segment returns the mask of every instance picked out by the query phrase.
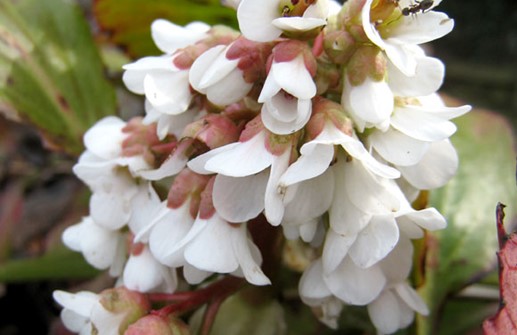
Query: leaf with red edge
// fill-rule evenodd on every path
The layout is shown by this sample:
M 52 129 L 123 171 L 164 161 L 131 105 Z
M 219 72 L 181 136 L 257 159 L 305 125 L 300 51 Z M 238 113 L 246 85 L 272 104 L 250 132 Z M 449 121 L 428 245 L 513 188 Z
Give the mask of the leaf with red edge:
M 498 238 L 500 251 L 497 253 L 499 262 L 499 274 L 501 307 L 496 315 L 486 320 L 483 324 L 484 333 L 488 335 L 507 334 L 513 334 L 517 333 L 517 234 L 514 232 L 508 236 L 503 226 L 504 212 L 505 205 L 499 203 L 497 207 L 497 224 Z
M 150 36 L 150 25 L 156 19 L 161 18 L 166 19 L 176 24 L 184 25 L 192 21 L 201 21 L 211 24 L 222 24 L 237 27 L 235 10 L 221 6 L 219 0 L 156 0 L 152 1 L 140 0 L 95 0 L 94 5 L 94 13 L 101 30 L 106 33 L 110 41 L 126 48 L 129 54 L 134 57 L 141 57 L 159 53 Z

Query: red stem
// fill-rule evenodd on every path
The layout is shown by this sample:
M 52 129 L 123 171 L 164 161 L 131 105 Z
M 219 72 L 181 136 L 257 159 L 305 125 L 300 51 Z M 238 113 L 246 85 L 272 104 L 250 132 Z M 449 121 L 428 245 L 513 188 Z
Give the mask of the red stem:
M 169 295 L 167 294 L 150 294 L 151 300 L 162 300 L 177 301 L 177 303 L 166 306 L 159 310 L 153 311 L 150 313 L 165 317 L 172 314 L 179 315 L 199 307 L 211 301 L 217 302 L 219 300 L 223 301 L 227 297 L 236 292 L 245 284 L 245 280 L 233 276 L 229 276 L 202 289 L 194 291 L 178 293 Z

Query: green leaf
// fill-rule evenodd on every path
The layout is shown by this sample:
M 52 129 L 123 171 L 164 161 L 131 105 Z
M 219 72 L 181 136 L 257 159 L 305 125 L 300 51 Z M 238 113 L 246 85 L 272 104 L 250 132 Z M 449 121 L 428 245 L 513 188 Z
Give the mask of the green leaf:
M 284 315 L 282 307 L 277 301 L 256 296 L 250 299 L 250 295 L 241 293 L 232 296 L 225 300 L 218 311 L 215 321 L 211 330 L 210 335 L 282 335 L 286 333 L 284 321 Z M 203 315 L 204 309 L 199 309 L 193 316 L 189 322 L 192 334 L 197 334 L 201 321 Z M 252 288 L 253 294 L 259 292 L 260 288 Z
M 144 0 L 98 0 L 94 2 L 95 17 L 103 30 L 109 32 L 109 36 L 114 43 L 126 47 L 130 55 L 134 57 L 141 57 L 160 53 L 152 41 L 150 30 L 151 23 L 156 19 L 166 19 L 176 24 L 183 25 L 193 21 L 201 21 L 211 24 L 221 24 L 236 27 L 236 14 L 233 9 L 222 7 L 219 0 L 155 0 L 151 2 Z
M 104 77 L 102 63 L 90 33 L 89 26 L 77 4 L 73 1 L 61 0 L 34 1 L 30 0 L 5 0 L 0 2 L 0 111 L 29 122 L 41 129 L 49 143 L 75 154 L 82 152 L 82 134 L 97 120 L 116 111 L 114 90 Z
M 469 284 L 480 280 L 491 271 L 495 271 L 497 244 L 495 211 L 497 202 L 508 204 L 506 214 L 509 223 L 516 212 L 512 205 L 517 204 L 517 194 L 515 184 L 515 158 L 513 133 L 508 121 L 494 113 L 482 111 L 474 111 L 457 120 L 458 132 L 451 138 L 460 156 L 460 165 L 457 175 L 444 187 L 431 193 L 430 205 L 437 208 L 448 220 L 448 227 L 444 230 L 430 235 L 427 244 L 428 251 L 426 265 L 425 284 L 421 290 L 429 306 L 431 313 L 429 318 L 420 318 L 418 334 L 465 334 L 467 329 L 458 329 L 459 324 L 454 328 L 454 332 L 446 331 L 451 328 L 442 320 L 452 319 L 443 316 L 443 312 L 451 310 L 447 304 L 451 296 Z M 454 319 L 459 320 L 465 318 L 471 320 L 477 315 L 486 315 L 469 309 L 455 309 Z M 477 320 L 478 326 L 482 320 Z
M 48 279 L 69 279 L 90 278 L 98 274 L 99 271 L 91 267 L 84 259 L 81 253 L 74 252 L 61 245 L 49 251 L 44 255 L 38 258 L 34 258 L 14 260 L 4 263 L 0 265 L 0 282 L 5 283 L 15 282 L 38 281 Z

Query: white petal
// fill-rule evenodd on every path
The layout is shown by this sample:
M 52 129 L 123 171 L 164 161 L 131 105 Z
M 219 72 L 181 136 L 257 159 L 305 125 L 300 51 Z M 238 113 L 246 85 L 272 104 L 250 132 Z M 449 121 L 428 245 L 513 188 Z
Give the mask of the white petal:
M 295 17 L 281 17 L 273 20 L 272 23 L 275 27 L 284 31 L 299 32 L 308 31 L 318 27 L 323 26 L 327 23 L 325 19 L 317 18 Z
M 334 272 L 328 275 L 324 275 L 324 280 L 331 292 L 345 303 L 353 305 L 364 305 L 368 304 L 378 296 L 386 284 L 386 279 L 379 267 L 375 266 L 366 269 L 362 269 L 356 266 L 350 259 L 346 258 Z
M 85 291 L 81 291 L 74 294 L 59 290 L 53 291 L 53 297 L 55 301 L 65 308 L 70 310 L 84 317 L 89 318 L 91 311 L 92 307 L 97 303 L 99 299 L 98 295 L 91 292 Z
M 268 171 L 264 171 L 254 175 L 238 178 L 221 175 L 217 175 L 214 184 L 212 197 L 214 206 L 219 214 L 227 221 L 236 223 L 245 222 L 258 216 L 264 208 L 264 195 L 269 175 Z
M 302 54 L 291 61 L 287 62 L 274 62 L 269 75 L 273 75 L 275 80 L 280 86 L 285 91 L 301 100 L 307 100 L 313 98 L 316 93 L 316 86 L 310 74 L 305 65 Z
M 411 77 L 415 76 L 416 72 L 417 63 L 415 54 L 412 46 L 406 44 L 402 41 L 396 38 L 387 38 L 385 46 L 385 51 L 389 59 L 397 69 L 401 71 L 405 76 Z
M 202 270 L 220 273 L 229 273 L 235 271 L 239 265 L 231 243 L 231 238 L 232 230 L 239 228 L 234 228 L 215 214 L 209 221 L 208 226 L 185 247 L 185 259 L 192 265 Z
M 425 96 L 436 92 L 440 87 L 442 85 L 445 72 L 444 64 L 438 59 L 430 57 L 418 57 L 414 77 L 407 77 L 390 62 L 388 62 L 388 83 L 390 87 L 396 95 L 401 96 L 413 97 L 416 96 Z
M 390 34 L 406 44 L 423 44 L 440 38 L 452 31 L 454 24 L 454 20 L 450 19 L 445 13 L 431 11 L 422 15 L 418 15 L 418 19 L 407 18 L 404 20 L 404 24 L 397 25 L 391 30 Z
M 413 246 L 410 239 L 402 235 L 400 235 L 399 241 L 394 249 L 379 263 L 383 273 L 389 282 L 405 281 L 410 273 L 413 262 Z
M 222 152 L 229 151 L 235 148 L 241 144 L 241 142 L 234 142 L 236 143 L 231 143 L 211 150 L 192 159 L 188 163 L 188 168 L 196 173 L 205 175 L 215 173 L 212 171 L 206 170 L 205 166 L 208 161 Z
M 192 97 L 190 90 L 187 70 L 183 70 L 171 73 L 159 73 L 146 76 L 144 80 L 145 95 L 151 104 L 159 111 L 165 114 L 176 115 L 185 112 L 188 108 Z
M 213 103 L 220 106 L 225 106 L 239 101 L 247 95 L 253 86 L 253 83 L 248 83 L 244 80 L 242 72 L 238 69 L 236 69 L 230 73 L 218 83 L 207 88 L 207 98 Z
M 372 322 L 379 332 L 383 334 L 392 334 L 400 328 L 400 323 L 399 319 L 400 311 L 400 304 L 395 294 L 390 290 L 384 292 L 375 300 L 367 306 L 369 315 Z
M 280 85 L 276 80 L 271 70 L 270 71 L 264 83 L 260 94 L 257 100 L 259 103 L 263 103 L 268 100 L 270 99 L 277 94 L 281 90 L 281 86 Z
M 327 287 L 322 279 L 323 268 L 321 260 L 316 260 L 305 270 L 300 280 L 298 288 L 302 299 L 322 299 L 331 295 L 331 293 Z
M 162 208 L 163 205 L 156 192 L 150 183 L 143 183 L 138 186 L 138 191 L 132 199 L 132 208 L 133 208 L 128 225 L 132 233 L 136 235 L 139 235 L 141 231 L 145 229 L 154 217 L 156 217 Z M 143 242 L 148 242 L 145 238 Z
M 391 119 L 391 124 L 394 128 L 407 135 L 419 140 L 432 142 L 444 140 L 452 135 L 456 130 L 456 126 L 451 122 L 434 113 L 430 113 L 408 106 L 397 108 Z
M 336 269 L 342 262 L 348 253 L 348 252 L 355 241 L 357 236 L 356 234 L 340 234 L 336 233 L 333 229 L 329 229 L 326 235 L 324 247 L 322 255 L 323 269 L 325 274 L 329 274 L 336 270 Z
M 430 148 L 419 163 L 417 165 L 406 167 L 398 167 L 404 178 L 408 180 L 415 187 L 426 190 L 440 187 L 446 184 L 456 173 L 458 165 L 458 157 L 456 152 L 449 140 L 444 140 L 444 141 L 432 143 Z
M 64 326 L 69 330 L 77 333 L 80 335 L 87 335 L 91 334 L 92 330 L 92 326 L 89 317 L 85 317 L 78 314 L 68 309 L 63 309 L 60 314 L 60 316 Z
M 284 135 L 293 133 L 301 129 L 308 121 L 311 115 L 312 109 L 312 105 L 311 100 L 300 100 L 290 97 L 286 97 L 284 93 L 280 92 L 271 99 L 266 101 L 263 106 L 261 112 L 261 118 L 264 125 L 267 129 L 276 134 Z
M 374 81 L 368 77 L 361 85 L 349 87 L 350 91 L 350 105 L 352 109 L 353 116 L 372 124 L 379 124 L 389 118 L 393 110 L 394 99 L 393 94 L 385 81 Z
M 308 142 L 301 147 L 300 151 L 302 155 L 298 159 L 297 161 L 290 165 L 286 172 L 282 176 L 279 182 L 281 186 L 286 187 L 293 184 L 316 177 L 324 173 L 329 167 L 334 155 L 334 150 L 333 146 Z
M 248 39 L 259 42 L 266 42 L 274 40 L 281 35 L 282 31 L 271 24 L 274 19 L 280 15 L 277 1 L 273 1 L 269 0 L 265 1 L 247 0 L 242 0 L 239 5 L 237 12 L 237 16 L 240 30 L 244 36 Z
M 265 132 L 262 132 L 245 142 L 239 142 L 239 145 L 232 146 L 230 150 L 224 151 L 209 159 L 205 165 L 205 169 L 212 172 L 234 177 L 242 177 L 251 175 L 259 172 L 270 166 L 274 158 L 274 157 L 265 147 Z
M 150 57 L 144 57 L 133 63 L 127 64 L 123 66 L 124 72 L 122 79 L 127 88 L 132 92 L 138 94 L 145 94 L 144 83 L 144 79 L 146 75 L 155 72 L 169 72 L 177 70 L 172 61 L 172 57 L 167 55 L 168 56 Z
M 211 27 L 202 22 L 194 22 L 189 24 L 185 28 L 162 19 L 157 19 L 151 25 L 151 33 L 153 40 L 159 49 L 166 53 L 170 54 L 180 48 L 182 48 L 194 43 L 208 35 L 206 33 Z
M 392 250 L 393 250 L 399 238 L 399 232 L 394 216 L 389 214 L 387 215 L 377 215 L 373 216 L 370 222 L 359 234 L 354 244 L 350 250 L 349 255 L 356 265 L 362 268 L 366 268 L 372 266 L 385 257 Z
M 211 272 L 200 270 L 195 267 L 190 265 L 191 264 L 186 263 L 183 268 L 183 272 L 185 280 L 191 285 L 195 285 L 199 284 L 212 274 L 212 272 Z
M 125 266 L 123 274 L 124 285 L 129 289 L 141 292 L 151 292 L 161 284 L 163 280 L 161 266 L 151 254 L 147 246 L 146 246 L 140 254 L 136 256 L 131 254 Z
M 259 264 L 254 259 L 250 249 L 256 247 L 251 240 L 248 240 L 246 233 L 246 225 L 242 224 L 238 229 L 232 232 L 232 243 L 236 257 L 237 257 L 240 267 L 247 281 L 255 285 L 262 286 L 271 284 L 270 280 L 265 275 L 262 271 Z
M 444 229 L 447 224 L 445 218 L 434 208 L 427 208 L 422 210 L 409 212 L 400 217 L 397 217 L 397 222 L 401 219 L 406 219 L 410 221 L 424 229 L 432 231 L 437 230 Z
M 116 258 L 118 248 L 121 243 L 124 243 L 122 235 L 117 231 L 111 231 L 98 226 L 91 220 L 85 220 L 81 238 L 81 249 L 85 258 L 90 264 L 99 269 L 106 269 L 110 267 Z
M 404 302 L 415 311 L 423 315 L 428 315 L 429 311 L 425 303 L 422 298 L 418 295 L 416 291 L 406 283 L 401 283 L 395 286 L 396 291 Z
M 283 191 L 279 186 L 279 180 L 282 175 L 287 169 L 291 152 L 290 150 L 286 150 L 282 155 L 274 159 L 271 168 L 270 176 L 267 184 L 265 196 L 265 215 L 269 223 L 275 226 L 279 225 L 281 222 L 284 214 Z
M 122 141 L 128 136 L 122 132 L 122 128 L 125 127 L 126 123 L 117 117 L 112 116 L 108 116 L 99 121 L 84 134 L 84 141 L 86 148 L 98 157 L 108 160 L 120 157 L 121 153 L 121 147 Z
M 367 0 L 364 4 L 362 8 L 361 14 L 361 18 L 364 31 L 368 38 L 376 45 L 384 51 L 385 44 L 382 38 L 379 33 L 376 29 L 374 24 L 370 22 L 370 11 L 373 0 Z
M 203 53 L 195 60 L 190 69 L 189 74 L 189 81 L 193 88 L 202 93 L 206 93 L 206 88 L 210 85 L 203 85 L 203 81 L 207 81 L 214 76 L 215 68 L 209 73 L 206 71 L 210 69 L 214 62 L 221 54 L 228 47 L 224 45 L 218 45 L 209 49 Z M 232 70 L 231 68 L 227 71 L 223 68 L 224 73 L 223 76 Z
M 167 177 L 173 176 L 179 173 L 187 164 L 188 160 L 189 159 L 182 154 L 174 153 L 166 159 L 158 169 L 150 170 L 141 170 L 137 173 L 143 178 L 151 181 L 160 180 Z
M 418 140 L 408 136 L 390 127 L 386 132 L 374 131 L 368 138 L 371 144 L 380 155 L 386 160 L 396 165 L 406 166 L 418 164 L 430 146 L 430 143 Z

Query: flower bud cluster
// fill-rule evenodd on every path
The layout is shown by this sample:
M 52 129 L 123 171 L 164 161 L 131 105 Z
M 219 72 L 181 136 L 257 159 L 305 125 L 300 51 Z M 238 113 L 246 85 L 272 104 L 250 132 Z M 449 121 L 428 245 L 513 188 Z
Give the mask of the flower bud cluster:
M 331 0 L 245 0 L 229 2 L 236 9 L 241 33 L 219 26 L 210 27 L 198 22 L 181 27 L 160 19 L 151 24 L 152 37 L 164 55 L 144 58 L 125 66 L 124 83 L 134 93 L 145 95 L 145 117 L 126 122 L 114 117 L 104 118 L 85 134 L 86 150 L 73 170 L 91 189 L 90 216 L 65 231 L 63 239 L 70 248 L 82 252 L 89 263 L 118 277 L 121 285 L 139 292 L 175 292 L 180 268 L 188 284 L 198 284 L 214 273 L 238 276 L 255 285 L 270 285 L 270 280 L 261 269 L 262 256 L 248 229 L 251 221 L 261 215 L 273 226 L 281 226 L 286 240 L 300 239 L 320 254 L 303 272 L 298 288 L 302 300 L 315 309 L 321 321 L 335 328 L 343 305 L 367 306 L 372 322 L 380 333 L 391 333 L 412 323 L 415 311 L 426 315 L 427 307 L 408 282 L 413 252 L 411 240 L 423 237 L 425 230 L 444 229 L 447 221 L 433 208 L 414 210 L 411 205 L 421 191 L 443 186 L 455 173 L 459 159 L 448 138 L 457 130 L 450 120 L 471 110 L 469 106 L 446 108 L 436 92 L 443 82 L 444 66 L 438 59 L 427 56 L 419 45 L 441 37 L 453 30 L 453 20 L 433 9 L 440 1 L 424 12 L 406 16 L 404 9 L 412 5 L 409 0 L 349 0 L 342 6 Z M 153 316 L 139 323 L 167 327 L 163 320 Z

